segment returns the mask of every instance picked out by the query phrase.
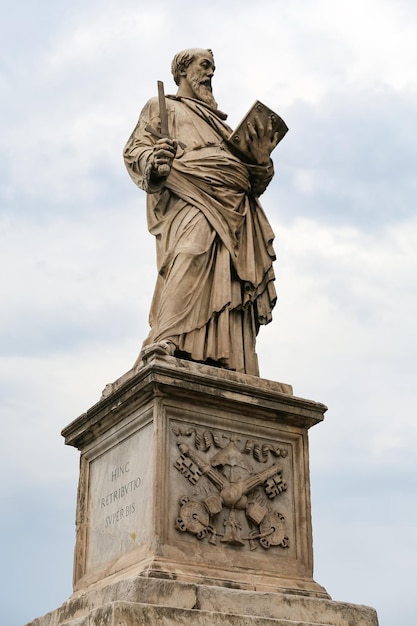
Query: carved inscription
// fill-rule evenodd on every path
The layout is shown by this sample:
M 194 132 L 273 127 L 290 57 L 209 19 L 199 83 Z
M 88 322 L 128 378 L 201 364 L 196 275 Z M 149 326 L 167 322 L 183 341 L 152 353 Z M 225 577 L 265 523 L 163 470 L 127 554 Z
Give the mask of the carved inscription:
M 117 523 L 138 511 L 134 501 L 126 501 L 128 497 L 136 490 L 140 488 L 142 479 L 138 476 L 130 480 L 129 476 L 131 469 L 131 461 L 129 460 L 123 464 L 111 469 L 111 482 L 115 482 L 114 489 L 104 496 L 100 498 L 100 508 L 105 509 L 114 504 L 118 506 L 118 509 L 106 515 L 105 520 L 105 526 L 106 528 Z
M 151 512 L 147 506 L 153 471 L 153 465 L 150 455 L 152 436 L 152 430 L 147 427 L 109 449 L 90 463 L 89 492 L 89 510 L 87 567 L 94 567 L 118 558 L 146 541 L 151 529 Z
M 290 542 L 283 508 L 279 504 L 288 487 L 284 477 L 286 473 L 285 460 L 289 454 L 287 449 L 249 439 L 242 445 L 236 435 L 222 435 L 209 431 L 200 432 L 191 428 L 184 431 L 174 426 L 174 430 L 180 455 L 174 460 L 174 466 L 196 490 L 180 497 L 178 515 L 174 526 L 178 531 L 195 535 L 200 541 L 207 538 L 209 544 L 216 545 L 219 539 L 221 543 L 239 547 L 248 546 L 253 551 L 259 545 L 266 550 L 272 547 L 289 548 Z M 279 458 L 281 462 L 271 462 L 271 457 Z M 222 446 L 222 438 L 227 440 Z

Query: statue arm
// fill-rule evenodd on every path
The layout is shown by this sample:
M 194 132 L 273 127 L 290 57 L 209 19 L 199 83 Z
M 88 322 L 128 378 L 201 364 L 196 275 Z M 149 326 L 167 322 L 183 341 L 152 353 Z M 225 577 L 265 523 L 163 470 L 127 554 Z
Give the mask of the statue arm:
M 146 126 L 157 129 L 160 124 L 157 99 L 153 97 L 145 106 L 141 113 L 137 124 L 124 149 L 124 160 L 129 174 L 136 185 L 148 193 L 157 193 L 163 189 L 167 176 L 158 176 L 158 164 L 165 162 L 170 166 L 175 155 L 176 145 L 169 138 L 156 139 L 154 135 L 146 130 Z
M 252 192 L 255 197 L 259 197 L 264 192 L 271 181 L 274 175 L 274 168 L 273 163 L 270 158 L 268 163 L 264 165 L 258 165 L 246 164 L 247 168 L 248 168 L 251 185 Z
M 263 193 L 271 181 L 274 175 L 274 170 L 273 163 L 270 156 L 279 141 L 279 133 L 273 131 L 272 118 L 268 117 L 267 123 L 263 122 L 260 116 L 255 115 L 253 121 L 247 121 L 246 138 L 247 146 L 253 160 L 253 164 L 248 167 L 251 179 L 252 191 L 257 198 Z

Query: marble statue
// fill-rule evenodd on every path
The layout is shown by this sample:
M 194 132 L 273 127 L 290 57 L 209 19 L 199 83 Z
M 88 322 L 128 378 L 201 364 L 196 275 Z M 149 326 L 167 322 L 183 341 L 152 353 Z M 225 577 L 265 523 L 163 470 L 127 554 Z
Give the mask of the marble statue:
M 149 231 L 156 237 L 158 276 L 149 317 L 151 330 L 138 359 L 156 344 L 168 354 L 259 376 L 255 342 L 260 325 L 270 323 L 276 299 L 272 264 L 275 258 L 273 243 L 274 234 L 258 199 L 272 179 L 274 172 L 270 154 L 279 140 L 270 122 L 264 123 L 258 116 L 245 124 L 246 141 L 249 153 L 246 157 L 234 149 L 230 142 L 231 128 L 225 123 L 226 115 L 219 110 L 212 94 L 212 80 L 215 69 L 213 54 L 209 49 L 188 49 L 177 54 L 172 61 L 172 73 L 178 88 L 176 95 L 150 99 L 143 108 L 137 124 L 123 152 L 126 166 L 134 183 L 147 193 L 147 215 Z

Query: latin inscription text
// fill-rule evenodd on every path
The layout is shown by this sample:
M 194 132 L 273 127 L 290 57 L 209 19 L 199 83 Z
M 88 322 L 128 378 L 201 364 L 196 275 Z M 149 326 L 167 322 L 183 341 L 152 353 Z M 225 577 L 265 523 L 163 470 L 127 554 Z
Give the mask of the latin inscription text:
M 117 510 L 113 512 L 109 512 L 105 517 L 105 528 L 113 526 L 137 512 L 137 504 L 132 501 L 126 504 L 122 503 L 123 499 L 132 494 L 141 487 L 141 478 L 137 477 L 129 480 L 129 474 L 131 471 L 131 463 L 128 459 L 128 461 L 113 468 L 108 475 L 112 483 L 118 482 L 111 491 L 99 499 L 100 509 L 105 509 L 115 505 L 119 505 Z

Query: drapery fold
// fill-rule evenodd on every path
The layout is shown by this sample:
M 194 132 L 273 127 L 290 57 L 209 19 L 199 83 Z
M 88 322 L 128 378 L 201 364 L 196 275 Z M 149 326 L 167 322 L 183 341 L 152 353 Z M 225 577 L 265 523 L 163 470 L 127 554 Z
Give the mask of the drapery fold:
M 124 155 L 127 168 L 134 182 L 147 192 L 147 214 L 149 231 L 156 237 L 158 276 L 149 318 L 151 331 L 144 345 L 165 340 L 174 342 L 179 352 L 197 361 L 211 362 L 244 372 L 259 375 L 254 343 L 259 325 L 270 322 L 276 298 L 272 265 L 275 256 L 272 243 L 274 235 L 256 195 L 266 187 L 273 175 L 272 162 L 265 166 L 246 164 L 230 151 L 226 140 L 232 130 L 201 102 L 191 99 L 167 98 L 170 135 L 182 143 L 173 162 L 171 172 L 166 180 L 156 181 L 151 179 L 149 163 L 155 139 L 145 128 L 158 127 L 158 105 L 156 99 L 149 101 L 142 112 L 138 124 L 126 146 Z

